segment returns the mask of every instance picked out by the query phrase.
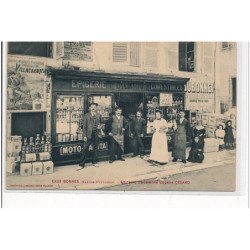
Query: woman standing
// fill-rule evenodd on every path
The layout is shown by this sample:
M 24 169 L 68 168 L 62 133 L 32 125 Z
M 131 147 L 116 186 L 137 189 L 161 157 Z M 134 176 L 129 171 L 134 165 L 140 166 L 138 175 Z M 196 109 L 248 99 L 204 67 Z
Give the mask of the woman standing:
M 233 149 L 234 147 L 234 138 L 232 125 L 232 121 L 230 120 L 229 119 L 226 123 L 225 130 L 225 138 L 224 136 L 225 147 L 228 149 Z
M 168 128 L 166 120 L 161 117 L 162 113 L 160 110 L 156 110 L 156 118 L 153 123 L 153 133 L 151 151 L 150 157 L 150 161 L 154 161 L 154 162 L 162 164 L 166 164 L 169 160 L 168 152 L 167 135 L 166 135 Z

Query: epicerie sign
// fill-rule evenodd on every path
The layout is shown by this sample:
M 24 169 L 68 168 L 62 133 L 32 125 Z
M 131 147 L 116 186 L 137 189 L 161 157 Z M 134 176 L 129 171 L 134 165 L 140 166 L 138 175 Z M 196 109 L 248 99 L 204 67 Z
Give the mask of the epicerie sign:
M 89 80 L 91 81 L 85 80 L 87 81 L 83 80 L 72 80 L 72 88 L 85 89 L 106 89 L 106 83 L 104 81 L 94 80 Z
M 64 146 L 61 146 L 60 149 L 60 155 L 69 155 L 78 154 L 82 152 L 82 150 L 83 146 L 81 145 L 68 145 Z M 107 150 L 108 146 L 107 147 L 107 142 L 101 142 L 100 144 L 99 142 L 98 149 L 101 150 Z M 93 150 L 93 146 L 91 144 L 89 147 L 90 152 L 91 151 Z

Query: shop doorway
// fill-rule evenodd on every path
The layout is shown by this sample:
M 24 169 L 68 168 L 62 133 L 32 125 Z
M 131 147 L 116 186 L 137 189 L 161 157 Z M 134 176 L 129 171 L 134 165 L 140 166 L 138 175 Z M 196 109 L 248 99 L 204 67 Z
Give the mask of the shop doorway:
M 143 93 L 118 93 L 115 97 L 115 101 L 116 105 L 120 107 L 122 109 L 122 113 L 124 117 L 128 120 L 129 124 L 129 128 L 125 131 L 124 140 L 124 153 L 129 153 L 133 152 L 132 144 L 132 140 L 130 137 L 130 125 L 132 120 L 135 116 L 136 111 L 140 110 L 143 111 Z

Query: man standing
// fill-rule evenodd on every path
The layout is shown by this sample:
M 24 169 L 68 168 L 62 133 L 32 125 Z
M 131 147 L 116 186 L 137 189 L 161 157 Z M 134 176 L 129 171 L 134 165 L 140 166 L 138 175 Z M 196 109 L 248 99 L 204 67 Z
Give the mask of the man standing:
M 97 113 L 96 109 L 98 105 L 97 103 L 91 103 L 90 105 L 89 112 L 84 116 L 83 123 L 83 138 L 84 142 L 81 160 L 79 166 L 77 170 L 83 169 L 85 167 L 86 157 L 87 153 L 89 150 L 90 145 L 92 145 L 92 164 L 97 167 L 98 167 L 98 145 L 99 143 L 98 130 L 101 129 L 102 119 L 101 115 Z
M 185 119 L 185 115 L 184 111 L 180 111 L 179 116 L 179 117 L 174 125 L 175 134 L 174 137 L 174 142 L 172 155 L 173 157 L 173 162 L 175 162 L 179 159 L 182 160 L 183 163 L 186 163 L 186 149 L 187 137 L 189 141 L 190 139 L 190 125 L 187 119 Z
M 122 116 L 122 109 L 117 107 L 115 110 L 115 115 L 112 115 L 107 122 L 105 128 L 106 132 L 109 136 L 109 150 L 110 156 L 109 163 L 112 163 L 115 159 L 115 155 L 117 155 L 117 159 L 123 161 L 126 159 L 122 158 L 122 154 L 124 150 L 124 132 L 127 128 L 128 127 L 128 123 L 124 116 Z
M 146 132 L 146 122 L 144 118 L 142 118 L 142 114 L 141 111 L 137 111 L 136 116 L 133 120 L 132 119 L 130 130 L 131 128 L 131 136 L 133 139 L 134 153 L 132 157 L 136 157 L 138 154 L 139 153 L 142 158 L 144 154 L 144 146 L 142 140 Z

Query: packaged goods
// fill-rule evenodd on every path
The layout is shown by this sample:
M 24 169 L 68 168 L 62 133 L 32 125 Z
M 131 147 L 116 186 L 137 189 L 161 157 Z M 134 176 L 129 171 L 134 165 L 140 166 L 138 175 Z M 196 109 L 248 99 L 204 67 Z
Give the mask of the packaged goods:
M 30 154 L 26 154 L 25 158 L 26 162 L 32 162 L 36 161 L 36 154 L 34 153 L 28 153 Z
M 32 164 L 30 163 L 21 163 L 20 166 L 20 175 L 23 176 L 30 176 L 32 172 Z
M 39 160 L 41 161 L 45 161 L 50 160 L 50 153 L 48 152 L 41 152 L 43 153 L 39 153 Z
M 52 161 L 47 161 L 43 162 L 43 174 L 48 174 L 53 173 L 53 169 L 54 165 Z
M 41 175 L 43 172 L 43 163 L 41 162 L 33 162 L 32 165 L 32 175 Z

